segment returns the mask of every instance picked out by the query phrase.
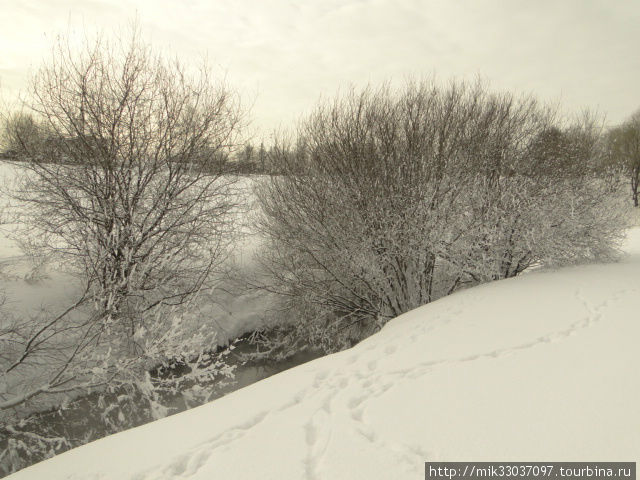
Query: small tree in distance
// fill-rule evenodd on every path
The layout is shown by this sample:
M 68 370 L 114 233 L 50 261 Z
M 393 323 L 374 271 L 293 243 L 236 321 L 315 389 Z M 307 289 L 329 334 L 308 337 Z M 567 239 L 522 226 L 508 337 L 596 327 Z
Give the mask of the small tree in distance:
M 489 92 L 481 83 L 473 85 L 454 82 L 444 88 L 427 81 L 409 83 L 404 89 L 392 90 L 389 86 L 352 92 L 320 106 L 297 126 L 296 148 L 273 149 L 274 175 L 258 184 L 257 193 L 263 213 L 258 226 L 269 241 L 262 258 L 266 274 L 263 287 L 280 294 L 294 336 L 332 351 L 350 346 L 400 314 L 472 284 L 515 276 L 530 266 L 612 258 L 623 227 L 610 186 L 595 175 L 598 133 L 589 123 L 565 125 L 557 120 L 553 111 L 533 99 Z
M 44 142 L 48 136 L 43 131 L 43 125 L 39 125 L 31 114 L 23 112 L 17 112 L 3 117 L 2 133 L 0 137 L 3 157 L 10 158 L 16 158 L 28 150 L 43 149 L 43 145 L 36 146 L 36 142 Z
M 624 171 L 629 181 L 633 203 L 636 208 L 640 205 L 640 111 L 634 114 L 625 122 L 622 125 L 611 130 L 609 134 L 609 149 L 612 162 L 620 166 Z

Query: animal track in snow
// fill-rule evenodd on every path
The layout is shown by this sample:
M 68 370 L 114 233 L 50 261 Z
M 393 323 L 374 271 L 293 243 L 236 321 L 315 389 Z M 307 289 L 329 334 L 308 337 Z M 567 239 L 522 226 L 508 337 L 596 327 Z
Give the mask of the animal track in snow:
M 307 456 L 305 462 L 305 468 L 307 479 L 314 480 L 319 478 L 318 471 L 319 466 L 330 442 L 332 426 L 331 427 L 330 407 L 326 408 L 326 398 L 322 408 L 318 409 L 304 427 L 305 433 L 305 439 L 308 449 Z

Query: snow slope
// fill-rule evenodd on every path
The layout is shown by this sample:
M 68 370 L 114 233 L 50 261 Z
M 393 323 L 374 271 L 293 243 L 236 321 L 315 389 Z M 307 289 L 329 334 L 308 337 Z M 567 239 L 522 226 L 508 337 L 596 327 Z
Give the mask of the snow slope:
M 381 332 L 349 350 L 301 366 L 259 382 L 199 408 L 88 444 L 12 475 L 10 479 L 257 479 L 423 479 L 424 461 L 518 460 L 539 461 L 640 461 L 640 348 L 640 228 L 630 233 L 626 259 L 615 264 L 585 266 L 539 272 L 466 290 L 408 313 L 389 323 Z

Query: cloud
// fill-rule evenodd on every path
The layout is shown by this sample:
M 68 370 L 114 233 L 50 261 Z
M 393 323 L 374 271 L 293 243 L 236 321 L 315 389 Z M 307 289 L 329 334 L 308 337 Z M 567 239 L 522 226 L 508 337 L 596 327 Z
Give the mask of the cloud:
M 146 36 L 161 50 L 174 53 L 185 61 L 195 61 L 206 55 L 212 64 L 227 70 L 229 81 L 251 96 L 258 92 L 253 112 L 255 124 L 262 132 L 289 123 L 314 104 L 320 94 L 330 95 L 342 86 L 437 72 L 438 78 L 484 76 L 497 88 L 533 92 L 546 99 L 562 98 L 569 110 L 591 105 L 609 113 L 611 121 L 618 121 L 640 105 L 637 81 L 640 76 L 640 56 L 635 52 L 640 41 L 640 7 L 639 3 L 574 0 L 555 1 L 441 0 L 267 0 L 259 2 L 252 0 L 135 0 L 53 0 L 48 2 L 22 1 L 7 6 L 0 24 L 1 78 L 3 89 L 18 90 L 30 65 L 36 65 L 45 54 L 55 33 L 77 28 L 114 30 L 138 17 Z

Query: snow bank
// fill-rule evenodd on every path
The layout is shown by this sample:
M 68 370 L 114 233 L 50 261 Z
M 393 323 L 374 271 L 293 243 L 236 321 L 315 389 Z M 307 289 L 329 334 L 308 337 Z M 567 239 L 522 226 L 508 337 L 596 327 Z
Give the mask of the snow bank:
M 11 479 L 244 479 L 411 479 L 422 478 L 425 461 L 588 461 L 640 461 L 640 378 L 638 374 L 640 327 L 640 228 L 631 232 L 625 260 L 617 264 L 595 265 L 540 272 L 463 291 L 394 319 L 378 334 L 347 351 L 314 361 L 254 384 L 204 406 L 88 444 L 14 474 Z

